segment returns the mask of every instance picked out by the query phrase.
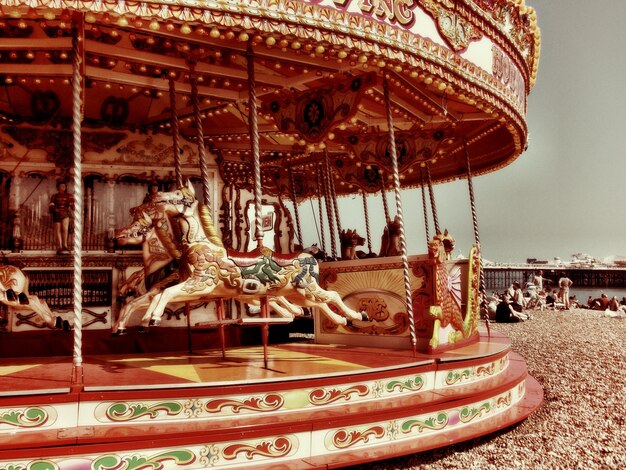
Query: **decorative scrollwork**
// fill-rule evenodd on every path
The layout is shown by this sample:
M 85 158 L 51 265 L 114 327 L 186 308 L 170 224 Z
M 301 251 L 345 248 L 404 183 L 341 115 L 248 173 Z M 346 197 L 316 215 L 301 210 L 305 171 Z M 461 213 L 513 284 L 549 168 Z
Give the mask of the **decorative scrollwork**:
M 441 412 L 434 416 L 430 417 L 424 420 L 416 419 L 410 419 L 402 423 L 401 428 L 402 432 L 406 434 L 410 432 L 414 429 L 417 429 L 418 432 L 422 432 L 426 429 L 433 430 L 440 430 L 444 428 L 448 425 L 449 421 L 449 415 L 445 412 Z
M 236 459 L 238 455 L 243 453 L 248 460 L 252 460 L 256 456 L 275 458 L 283 457 L 287 455 L 291 452 L 293 445 L 289 438 L 284 436 L 280 436 L 271 441 L 264 441 L 256 445 L 242 444 L 237 444 L 227 445 L 223 450 L 223 455 L 225 459 L 230 460 Z
M 409 391 L 413 392 L 418 391 L 423 388 L 425 382 L 421 374 L 414 377 L 401 380 L 392 380 L 386 384 L 386 388 L 388 392 L 392 392 L 397 389 L 400 392 L 405 391 Z
M 193 452 L 189 450 L 184 449 L 180 450 L 169 450 L 149 457 L 145 457 L 134 454 L 129 456 L 111 455 L 105 455 L 96 459 L 92 464 L 90 468 L 96 468 L 100 470 L 137 470 L 147 468 L 154 470 L 160 470 L 165 468 L 164 462 L 171 461 L 179 467 L 189 465 L 195 462 L 196 458 Z
M 22 428 L 30 428 L 39 427 L 45 424 L 50 418 L 49 414 L 44 409 L 36 407 L 30 407 L 25 409 L 11 410 L 4 412 L 0 412 L 0 424 L 5 424 Z
M 322 388 L 316 389 L 309 393 L 309 402 L 314 405 L 325 405 L 342 399 L 347 401 L 350 400 L 351 395 L 356 394 L 361 397 L 366 396 L 369 392 L 369 388 L 365 385 L 356 385 L 343 390 L 336 389 L 326 390 Z
M 153 420 L 158 417 L 160 413 L 164 412 L 167 416 L 174 416 L 180 414 L 184 407 L 178 402 L 165 402 L 147 406 L 141 403 L 130 404 L 125 402 L 119 402 L 110 406 L 106 411 L 106 417 L 111 420 L 116 422 L 125 421 L 132 421 L 144 417 L 148 417 Z
M 233 413 L 238 413 L 242 410 L 249 410 L 263 412 L 275 411 L 281 408 L 284 404 L 284 400 L 282 396 L 278 394 L 269 394 L 262 397 L 251 397 L 244 400 L 224 399 L 218 399 L 207 401 L 204 408 L 207 412 L 212 413 L 220 412 L 227 407 L 231 407 Z
M 362 431 L 358 430 L 346 431 L 348 430 L 341 430 L 335 433 L 332 437 L 332 442 L 335 446 L 335 447 L 343 449 L 348 448 L 360 442 L 366 443 L 369 442 L 370 437 L 374 437 L 378 439 L 382 438 L 385 434 L 385 429 L 381 426 L 374 426 Z

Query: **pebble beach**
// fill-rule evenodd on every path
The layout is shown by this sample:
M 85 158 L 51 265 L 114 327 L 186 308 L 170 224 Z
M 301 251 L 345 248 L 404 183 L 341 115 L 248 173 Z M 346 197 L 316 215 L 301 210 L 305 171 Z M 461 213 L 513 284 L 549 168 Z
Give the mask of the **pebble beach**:
M 626 468 L 626 319 L 604 317 L 604 312 L 581 309 L 574 309 L 569 311 L 532 311 L 533 319 L 522 323 L 512 324 L 491 324 L 492 329 L 505 333 L 510 337 L 513 350 L 522 355 L 527 360 L 529 373 L 539 381 L 544 391 L 544 402 L 537 411 L 521 423 L 493 434 L 444 448 L 354 467 L 367 470 L 394 469 L 606 469 Z

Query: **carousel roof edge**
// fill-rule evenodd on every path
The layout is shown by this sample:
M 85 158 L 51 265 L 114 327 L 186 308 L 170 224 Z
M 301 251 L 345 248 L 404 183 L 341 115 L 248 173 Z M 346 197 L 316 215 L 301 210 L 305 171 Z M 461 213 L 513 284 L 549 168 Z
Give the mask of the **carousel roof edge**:
M 139 18 L 190 23 L 212 24 L 223 22 L 225 26 L 241 26 L 255 29 L 249 18 L 264 18 L 275 25 L 279 21 L 309 28 L 331 31 L 335 29 L 347 38 L 353 35 L 386 46 L 394 46 L 389 39 L 389 31 L 393 29 L 411 33 L 406 26 L 416 22 L 411 8 L 419 7 L 432 16 L 447 44 L 456 53 L 465 50 L 470 42 L 490 31 L 496 31 L 507 38 L 511 51 L 525 57 L 524 63 L 528 76 L 528 89 L 533 88 L 537 75 L 541 37 L 536 11 L 523 0 L 466 0 L 462 3 L 450 0 L 416 0 L 410 4 L 393 0 L 391 7 L 387 5 L 375 8 L 368 2 L 361 2 L 360 9 L 351 6 L 352 0 L 147 0 L 127 2 L 115 0 L 0 0 L 0 7 L 13 9 L 8 14 L 20 17 L 22 9 L 49 10 L 77 10 L 88 15 L 98 13 L 121 16 L 131 15 Z M 455 23 L 448 31 L 441 25 Z M 370 21 L 380 27 L 365 27 Z M 416 37 L 423 37 L 419 34 L 412 33 Z

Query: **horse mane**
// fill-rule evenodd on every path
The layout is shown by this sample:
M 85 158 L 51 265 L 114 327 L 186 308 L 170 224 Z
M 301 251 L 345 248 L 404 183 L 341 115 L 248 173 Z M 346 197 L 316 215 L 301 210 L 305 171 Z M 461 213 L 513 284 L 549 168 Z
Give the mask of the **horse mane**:
M 218 246 L 223 248 L 224 246 L 223 242 L 221 238 L 218 234 L 217 230 L 214 225 L 210 214 L 209 207 L 205 204 L 198 204 L 198 208 L 199 216 L 201 223 L 206 235 L 210 242 Z
M 157 228 L 155 225 L 155 232 L 159 240 L 170 256 L 177 260 L 181 258 L 182 254 L 178 248 L 173 238 L 172 234 L 169 230 L 162 228 Z

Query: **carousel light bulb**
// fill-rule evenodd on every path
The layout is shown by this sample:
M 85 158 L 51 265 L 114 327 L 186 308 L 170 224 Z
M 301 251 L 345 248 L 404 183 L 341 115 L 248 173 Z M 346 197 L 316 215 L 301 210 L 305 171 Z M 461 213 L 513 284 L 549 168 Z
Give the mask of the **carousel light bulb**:
M 192 31 L 191 27 L 186 23 L 184 23 L 180 28 L 180 32 L 183 34 L 187 35 L 191 33 Z
M 266 45 L 270 47 L 276 44 L 276 39 L 272 36 L 268 36 L 265 41 Z
M 56 14 L 51 10 L 46 10 L 48 11 L 44 12 L 43 17 L 47 20 L 51 21 L 56 19 Z
M 243 42 L 247 42 L 250 38 L 249 34 L 246 32 L 241 32 L 238 38 L 239 41 Z
M 291 48 L 295 50 L 301 49 L 302 45 L 299 41 L 295 41 L 291 44 Z
M 149 23 L 148 28 L 153 31 L 158 31 L 160 28 L 160 23 L 155 19 L 154 19 Z
M 347 57 L 348 56 L 347 52 L 342 50 L 338 52 L 337 56 L 339 59 L 343 59 Z
M 129 22 L 128 21 L 124 16 L 120 16 L 120 18 L 116 21 L 117 25 L 121 27 L 125 27 L 128 26 Z
M 321 45 L 319 45 L 315 48 L 315 52 L 319 55 L 323 54 L 325 51 L 325 47 Z
M 218 28 L 214 27 L 210 30 L 209 35 L 210 37 L 214 39 L 216 39 L 220 37 L 220 32 Z

